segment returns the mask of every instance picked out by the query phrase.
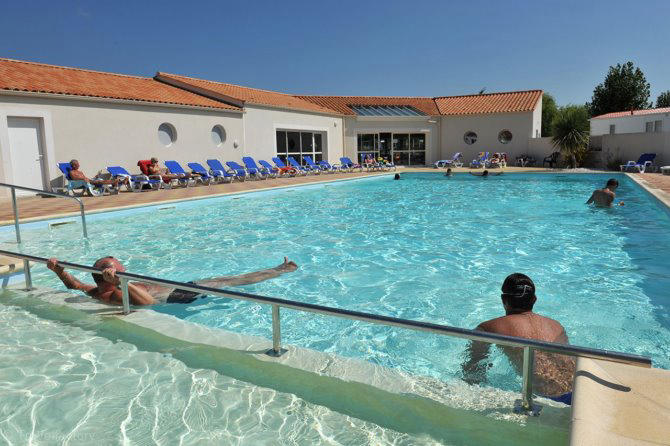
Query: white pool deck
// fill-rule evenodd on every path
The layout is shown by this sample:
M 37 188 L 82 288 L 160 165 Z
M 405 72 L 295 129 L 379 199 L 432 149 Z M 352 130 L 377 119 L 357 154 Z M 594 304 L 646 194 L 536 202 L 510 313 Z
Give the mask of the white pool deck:
M 452 422 L 472 424 L 468 431 L 473 440 L 487 441 L 472 413 L 484 414 L 490 419 L 534 424 L 550 431 L 563 423 L 570 422 L 570 445 L 670 445 L 670 371 L 653 368 L 649 369 L 581 358 L 577 362 L 572 411 L 560 404 L 538 399 L 543 408 L 540 416 L 524 418 L 511 410 L 520 394 L 483 387 L 472 387 L 460 381 L 443 382 L 430 378 L 418 379 L 398 371 L 378 366 L 364 361 L 288 346 L 288 352 L 278 359 L 263 354 L 271 345 L 271 341 L 194 324 L 147 309 L 141 309 L 126 316 L 119 315 L 119 308 L 102 304 L 81 296 L 54 295 L 52 291 L 36 290 L 28 294 L 56 306 L 66 306 L 70 310 L 100 317 L 111 315 L 128 323 L 192 345 L 204 345 L 227 351 L 242 352 L 258 364 L 283 365 L 290 370 L 307 372 L 312 380 L 315 376 L 331 380 L 326 385 L 333 392 L 345 392 L 352 400 L 341 410 L 348 411 L 357 404 L 371 404 L 370 400 L 353 383 L 382 391 L 374 394 L 380 417 L 392 415 L 382 409 L 384 404 L 407 405 L 406 410 L 413 409 L 405 398 L 393 398 L 392 395 L 416 395 L 426 405 L 414 415 L 434 413 L 429 423 L 439 430 L 441 425 L 453 428 Z M 0 257 L 0 283 L 7 286 L 1 277 L 19 279 L 23 264 L 15 259 Z M 627 174 L 633 180 L 670 208 L 670 194 L 655 187 L 642 176 Z M 404 423 L 408 421 L 394 420 L 390 424 Z M 317 379 L 312 385 L 322 385 Z M 438 406 L 432 406 L 428 401 L 436 402 Z

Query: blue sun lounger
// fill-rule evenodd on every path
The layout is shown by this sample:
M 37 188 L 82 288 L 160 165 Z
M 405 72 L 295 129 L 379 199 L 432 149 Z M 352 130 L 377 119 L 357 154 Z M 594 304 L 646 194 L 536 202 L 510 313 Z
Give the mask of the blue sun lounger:
M 275 164 L 280 171 L 281 173 L 286 174 L 293 175 L 297 175 L 300 173 L 306 173 L 295 168 L 294 167 L 286 166 L 284 162 L 279 158 L 277 157 L 273 157 L 272 159 Z
M 353 163 L 348 157 L 341 157 L 340 159 L 342 168 L 346 169 L 350 172 L 353 172 L 354 169 L 359 169 L 360 173 L 364 170 L 362 165 Z
M 229 178 L 231 182 L 235 179 L 237 179 L 240 181 L 244 181 L 246 177 L 246 171 L 244 176 L 240 177 L 237 174 L 237 172 L 228 170 L 224 167 L 222 163 L 217 159 L 210 159 L 206 161 L 210 169 L 210 173 L 215 177 L 224 179 Z
M 204 180 L 197 176 L 192 176 L 187 173 L 182 167 L 179 163 L 173 160 L 168 160 L 170 161 L 165 161 L 165 165 L 172 174 L 179 175 L 179 178 L 176 179 L 178 183 L 187 187 L 192 184 L 195 185 L 199 181 L 203 184 L 205 184 Z
M 124 168 L 120 166 L 108 166 L 107 171 L 111 174 L 113 178 L 129 178 L 130 187 L 133 192 L 140 192 L 145 185 L 149 185 L 154 191 L 160 189 L 162 180 L 156 179 L 150 179 L 145 175 L 141 174 L 137 175 L 132 175 Z
M 322 165 L 317 165 L 309 155 L 304 155 L 303 158 L 307 164 L 309 168 L 316 172 L 316 173 L 325 172 L 331 173 L 331 170 L 324 169 Z
M 340 172 L 342 171 L 339 165 L 335 164 L 336 165 L 331 165 L 331 164 L 324 160 L 320 161 L 319 160 L 319 165 L 322 166 L 325 171 L 328 171 L 333 173 Z
M 226 178 L 222 176 L 216 176 L 210 173 L 199 163 L 187 163 L 188 167 L 191 169 L 193 173 L 199 174 L 201 179 L 208 184 L 215 182 L 219 182 Z
M 280 169 L 271 165 L 270 163 L 264 160 L 258 160 L 259 164 L 265 168 L 267 170 L 268 174 L 271 178 L 275 178 L 279 176 L 281 173 Z
M 233 161 L 230 161 L 226 162 L 226 166 L 228 166 L 230 170 L 234 171 L 238 177 L 249 177 L 250 175 L 244 167 Z M 254 175 L 257 179 L 259 178 Z
M 638 158 L 637 162 L 631 161 L 624 165 L 620 165 L 620 170 L 628 172 L 635 172 L 644 173 L 647 168 L 652 165 L 656 155 L 655 153 L 644 153 Z
M 75 189 L 81 189 L 81 195 L 83 195 L 87 192 L 92 196 L 100 196 L 107 192 L 111 193 L 114 189 L 112 185 L 105 185 L 97 186 L 83 180 L 72 180 L 70 176 L 71 166 L 69 162 L 57 163 L 57 165 L 63 176 L 63 185 L 58 188 L 53 188 L 54 190 L 62 190 L 62 192 L 68 195 L 75 195 Z M 115 190 L 118 194 L 118 189 Z
M 252 157 L 247 156 L 242 158 L 248 173 L 256 176 L 261 178 L 259 179 L 266 179 L 269 175 L 269 171 L 265 168 L 258 167 L 255 161 Z
M 310 173 L 316 173 L 315 171 L 310 168 L 301 165 L 296 161 L 294 157 L 288 155 L 287 159 L 290 165 L 294 168 L 306 175 Z

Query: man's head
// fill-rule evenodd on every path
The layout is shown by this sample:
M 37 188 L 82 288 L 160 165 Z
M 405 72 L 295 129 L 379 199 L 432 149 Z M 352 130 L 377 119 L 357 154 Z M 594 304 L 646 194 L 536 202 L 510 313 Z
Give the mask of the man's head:
M 150 160 L 151 164 L 158 164 L 158 158 L 156 157 L 152 157 Z
M 113 268 L 117 271 L 122 272 L 126 270 L 118 260 L 111 256 L 107 256 L 99 259 L 94 263 L 93 267 L 102 269 Z M 93 280 L 99 285 L 105 282 L 102 275 L 96 273 L 92 273 Z
M 488 176 L 489 173 L 488 170 L 484 170 L 482 176 Z
M 80 166 L 79 161 L 75 159 L 72 159 L 69 164 L 70 164 L 70 166 L 73 170 L 77 170 Z
M 615 178 L 610 178 L 607 182 L 605 187 L 613 191 L 613 190 L 617 189 L 619 184 L 618 180 L 614 179 Z
M 501 297 L 506 310 L 508 312 L 531 311 L 536 301 L 535 290 L 535 286 L 532 280 L 526 275 L 519 273 L 515 273 L 508 276 L 503 283 L 501 290 L 502 292 Z
M 400 180 L 400 174 L 398 173 L 397 172 L 394 176 L 394 180 Z

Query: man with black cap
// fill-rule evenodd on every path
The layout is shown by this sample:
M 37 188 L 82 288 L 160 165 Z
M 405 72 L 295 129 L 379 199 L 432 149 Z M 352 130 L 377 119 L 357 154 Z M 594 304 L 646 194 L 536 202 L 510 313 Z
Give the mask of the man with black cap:
M 505 335 L 565 344 L 569 343 L 565 330 L 559 322 L 532 312 L 533 307 L 536 301 L 535 286 L 532 280 L 524 274 L 515 273 L 508 276 L 503 283 L 501 298 L 506 315 L 478 324 L 476 330 Z M 537 393 L 558 401 L 570 404 L 571 398 L 572 382 L 574 374 L 574 360 L 564 355 L 550 354 L 538 351 L 535 355 L 534 389 Z M 486 371 L 490 365 L 484 363 L 489 353 L 490 343 L 472 342 L 468 350 L 468 356 L 463 366 L 465 380 L 471 384 L 484 381 Z M 515 368 L 517 373 L 521 372 L 523 361 L 523 349 L 500 346 Z

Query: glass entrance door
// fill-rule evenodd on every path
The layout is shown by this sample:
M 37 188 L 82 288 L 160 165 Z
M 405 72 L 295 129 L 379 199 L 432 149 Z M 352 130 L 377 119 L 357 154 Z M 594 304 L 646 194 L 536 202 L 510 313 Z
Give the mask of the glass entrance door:
M 409 133 L 389 133 L 382 133 L 358 134 L 357 143 L 359 162 L 368 154 L 372 156 L 376 159 L 380 157 L 390 160 L 396 165 L 417 166 L 424 166 L 426 161 L 425 153 L 426 141 L 426 134 L 422 133 L 411 134 Z

